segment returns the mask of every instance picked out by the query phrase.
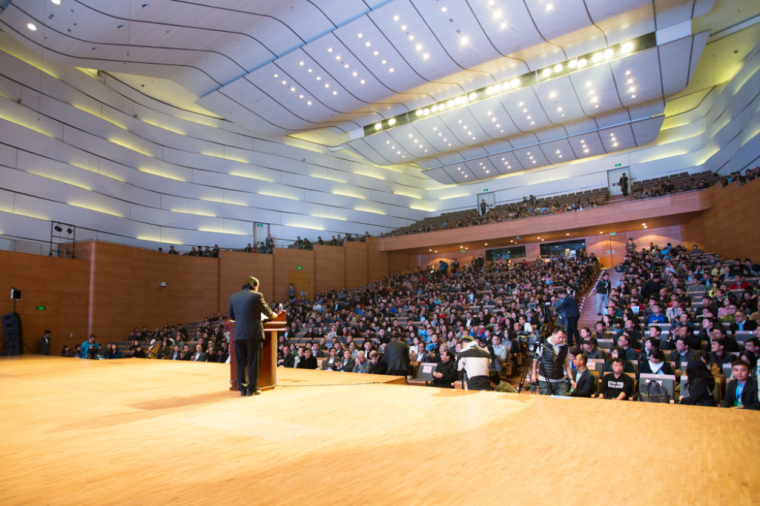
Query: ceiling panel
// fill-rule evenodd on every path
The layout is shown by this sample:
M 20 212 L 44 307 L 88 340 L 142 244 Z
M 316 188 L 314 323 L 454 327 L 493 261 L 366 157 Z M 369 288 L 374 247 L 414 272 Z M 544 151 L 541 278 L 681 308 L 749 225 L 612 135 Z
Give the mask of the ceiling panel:
M 595 156 L 606 154 L 606 151 L 604 145 L 598 132 L 590 132 L 585 134 L 572 137 L 567 140 L 576 157 L 580 159 Z
M 659 52 L 661 69 L 667 69 L 662 75 L 662 85 L 665 97 L 682 91 L 688 83 L 688 77 L 692 44 L 693 37 L 687 37 L 657 47 Z
M 571 32 L 583 29 L 591 24 L 583 0 L 564 0 L 560 1 L 550 0 L 524 0 L 530 11 L 532 19 L 539 31 L 545 39 L 551 40 Z
M 613 128 L 603 129 L 599 130 L 599 135 L 606 151 L 609 153 L 620 151 L 627 149 L 635 148 L 637 145 L 630 124 L 622 125 Z
M 632 124 L 632 127 L 635 139 L 638 146 L 646 145 L 655 141 L 659 135 L 665 116 L 661 115 L 656 117 L 652 118 Z
M 565 163 L 576 159 L 575 153 L 567 139 L 562 139 L 560 140 L 554 141 L 541 144 L 541 149 L 548 161 L 552 164 L 556 164 Z
M 434 2 L 426 0 L 415 0 L 414 7 L 418 10 L 424 21 L 436 35 L 441 44 L 454 62 L 462 68 L 466 69 L 501 56 L 496 50 L 481 28 L 467 2 L 458 1 L 442 2 Z M 402 17 L 397 23 L 404 23 L 409 20 Z M 447 12 L 442 12 L 445 7 Z
M 488 157 L 476 160 L 468 161 L 466 164 L 467 166 L 477 179 L 484 179 L 496 176 L 500 174 Z
M 524 169 L 513 152 L 509 151 L 499 156 L 491 156 L 489 159 L 499 173 L 506 174 Z

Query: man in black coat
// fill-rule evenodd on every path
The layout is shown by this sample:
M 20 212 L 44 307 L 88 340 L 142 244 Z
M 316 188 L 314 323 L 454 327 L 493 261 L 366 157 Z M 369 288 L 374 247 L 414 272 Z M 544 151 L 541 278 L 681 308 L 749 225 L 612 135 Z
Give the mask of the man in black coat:
M 241 290 L 230 297 L 228 312 L 229 318 L 236 321 L 234 338 L 237 369 L 238 384 L 242 396 L 259 395 L 258 381 L 264 340 L 264 333 L 261 318 L 262 313 L 272 320 L 276 317 L 265 301 L 263 295 L 258 292 L 260 282 L 254 277 L 249 277 L 246 281 Z
M 564 289 L 561 289 L 558 294 L 562 301 L 556 306 L 556 310 L 558 313 L 564 311 L 564 315 L 567 323 L 567 329 L 568 345 L 573 347 L 574 337 L 580 342 L 580 335 L 577 326 L 580 314 L 578 304 L 575 298 Z
M 387 375 L 406 376 L 410 369 L 409 348 L 402 340 L 402 335 L 397 333 L 392 341 L 385 346 L 384 354 L 387 365 Z
M 43 337 L 40 338 L 38 342 L 38 353 L 41 355 L 50 355 L 50 348 L 51 340 L 50 338 L 51 334 L 51 330 L 45 330 Z

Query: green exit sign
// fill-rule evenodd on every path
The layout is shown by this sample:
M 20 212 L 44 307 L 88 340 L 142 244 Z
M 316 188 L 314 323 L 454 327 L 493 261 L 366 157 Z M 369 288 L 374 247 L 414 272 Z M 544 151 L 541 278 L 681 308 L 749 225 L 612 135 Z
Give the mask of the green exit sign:
M 42 311 L 46 310 L 46 306 L 37 306 L 36 309 Z
M 463 253 L 467 250 L 463 249 L 459 251 L 462 252 L 463 252 Z
M 611 236 L 615 236 L 616 234 L 616 232 L 612 232 L 608 234 Z
M 297 269 L 300 270 L 302 269 L 302 266 L 297 266 Z
M 614 165 L 616 166 L 614 167 L 619 167 L 623 164 L 619 163 Z
M 482 191 L 487 192 L 489 191 L 489 189 L 485 189 Z
M 258 228 L 259 227 L 263 227 L 263 224 L 261 223 L 257 223 Z

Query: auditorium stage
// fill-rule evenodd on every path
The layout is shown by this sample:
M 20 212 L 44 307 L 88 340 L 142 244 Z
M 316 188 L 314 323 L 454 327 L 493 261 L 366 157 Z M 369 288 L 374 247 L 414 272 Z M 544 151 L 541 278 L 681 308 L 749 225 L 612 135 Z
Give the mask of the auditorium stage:
M 219 364 L 139 360 L 88 361 L 55 357 L 0 358 L 0 426 L 3 437 L 0 453 L 0 500 L 2 504 L 96 505 L 113 504 L 429 504 L 634 505 L 757 504 L 760 500 L 760 412 L 590 400 L 552 399 L 526 394 L 473 393 L 389 384 L 365 384 L 394 378 L 314 371 L 279 370 L 281 387 L 247 399 L 228 389 L 228 366 Z

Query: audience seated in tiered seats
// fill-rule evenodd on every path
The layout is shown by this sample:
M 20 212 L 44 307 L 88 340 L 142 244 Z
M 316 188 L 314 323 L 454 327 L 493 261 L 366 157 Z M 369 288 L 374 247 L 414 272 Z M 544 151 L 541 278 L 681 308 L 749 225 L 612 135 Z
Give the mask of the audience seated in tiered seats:
M 686 172 L 676 175 L 665 176 L 658 178 L 634 182 L 632 190 L 632 195 L 634 199 L 644 199 L 697 190 L 701 190 L 711 187 L 716 181 L 716 177 L 711 171 L 697 174 L 690 174 Z
M 621 370 L 639 380 L 641 374 L 673 374 L 676 378 L 676 393 L 680 388 L 679 380 L 682 375 L 690 391 L 677 394 L 675 400 L 685 404 L 716 405 L 722 397 L 733 399 L 728 407 L 739 407 L 742 389 L 755 390 L 754 401 L 747 397 L 744 408 L 759 409 L 755 374 L 760 342 L 760 332 L 757 327 L 760 266 L 748 259 L 725 261 L 712 254 L 704 254 L 696 245 L 690 250 L 669 244 L 663 249 L 651 243 L 649 247 L 640 250 L 630 249 L 618 272 L 625 272 L 620 284 L 612 290 L 609 304 L 601 321 L 597 323 L 597 336 L 608 343 L 610 357 L 604 370 L 614 369 L 614 358 L 622 359 Z M 589 359 L 602 357 L 593 341 L 589 339 L 582 341 L 581 349 L 573 352 L 585 354 Z M 612 379 L 608 374 L 602 379 L 612 381 L 626 391 L 622 398 L 630 399 L 627 382 L 621 382 L 619 373 Z M 747 383 L 730 380 L 736 369 L 740 376 L 746 367 Z M 715 398 L 711 401 L 707 399 L 707 391 Z M 691 369 L 695 378 L 685 375 Z M 647 339 L 643 345 L 640 340 L 644 335 Z M 703 365 L 692 365 L 693 361 Z

